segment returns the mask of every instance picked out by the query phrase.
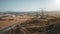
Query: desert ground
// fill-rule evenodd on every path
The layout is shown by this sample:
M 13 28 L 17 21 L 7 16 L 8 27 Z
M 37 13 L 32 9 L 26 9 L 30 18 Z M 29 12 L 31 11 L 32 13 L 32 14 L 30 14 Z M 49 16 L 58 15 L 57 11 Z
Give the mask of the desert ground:
M 60 34 L 60 30 L 59 29 L 60 28 L 60 23 L 59 22 L 60 22 L 60 14 L 59 13 L 44 13 L 43 18 L 41 14 L 37 14 L 37 13 L 21 13 L 21 14 L 20 13 L 12 13 L 12 14 L 11 13 L 2 13 L 2 14 L 0 14 L 0 32 L 1 34 Z M 15 25 L 15 27 L 11 28 L 11 26 Z M 9 27 L 9 28 L 6 27 Z M 10 29 L 9 29 L 10 28 Z M 8 29 L 8 30 L 7 29 Z M 58 30 L 59 30 L 59 31 Z

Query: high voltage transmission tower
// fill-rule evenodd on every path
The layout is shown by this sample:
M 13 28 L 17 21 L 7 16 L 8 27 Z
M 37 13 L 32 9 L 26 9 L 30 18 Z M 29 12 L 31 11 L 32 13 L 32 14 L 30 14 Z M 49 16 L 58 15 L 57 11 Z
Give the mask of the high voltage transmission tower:
M 46 9 L 46 8 L 39 8 L 40 11 L 36 13 L 36 17 L 44 18 L 44 9 Z M 40 16 L 39 12 L 41 13 L 41 16 Z M 40 12 L 41 11 L 41 12 Z
M 41 18 L 44 18 L 44 9 L 47 9 L 45 8 L 40 8 L 41 10 Z

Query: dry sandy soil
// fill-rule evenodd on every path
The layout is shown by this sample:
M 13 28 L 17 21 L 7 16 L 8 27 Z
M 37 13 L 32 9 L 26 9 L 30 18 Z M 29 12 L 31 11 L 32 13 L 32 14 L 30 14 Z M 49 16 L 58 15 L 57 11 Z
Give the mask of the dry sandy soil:
M 24 16 L 26 15 L 22 16 L 22 18 L 18 17 L 12 18 L 15 20 L 11 20 L 10 22 L 10 20 L 0 21 L 0 29 L 5 27 L 11 24 L 12 24 L 24 21 L 31 19 L 31 16 Z M 9 18 L 9 17 L 8 16 L 8 18 Z

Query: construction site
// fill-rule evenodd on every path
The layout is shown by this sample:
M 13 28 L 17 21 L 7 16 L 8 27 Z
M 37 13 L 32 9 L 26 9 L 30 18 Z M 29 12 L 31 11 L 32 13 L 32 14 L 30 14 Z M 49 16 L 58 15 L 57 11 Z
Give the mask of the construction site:
M 52 13 L 49 14 L 45 14 L 44 11 L 41 11 L 41 13 L 37 12 L 33 13 L 35 14 L 29 13 L 20 13 L 22 14 L 18 13 L 11 13 L 13 14 L 9 13 L 0 13 L 0 34 L 60 34 L 60 15 L 59 17 L 60 14 L 56 15 L 58 14 L 55 13 L 50 14 Z

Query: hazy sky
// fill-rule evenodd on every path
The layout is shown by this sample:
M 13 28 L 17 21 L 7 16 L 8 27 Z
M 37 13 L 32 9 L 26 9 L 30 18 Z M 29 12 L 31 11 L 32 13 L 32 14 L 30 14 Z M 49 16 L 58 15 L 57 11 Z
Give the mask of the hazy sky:
M 0 0 L 0 11 L 35 11 L 40 9 L 38 8 L 46 8 L 46 10 L 59 10 L 60 8 L 60 0 Z

